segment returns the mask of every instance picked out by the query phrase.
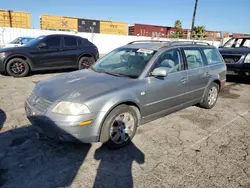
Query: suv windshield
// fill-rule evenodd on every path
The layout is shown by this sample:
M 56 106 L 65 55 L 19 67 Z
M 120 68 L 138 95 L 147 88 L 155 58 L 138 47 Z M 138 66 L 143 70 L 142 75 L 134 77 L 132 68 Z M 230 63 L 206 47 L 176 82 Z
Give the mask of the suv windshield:
M 38 44 L 41 40 L 45 38 L 45 36 L 40 36 L 36 38 L 35 38 L 25 45 L 28 46 L 33 46 Z
M 223 47 L 225 48 L 229 48 L 242 47 L 250 48 L 250 38 L 233 38 L 231 39 L 230 39 L 225 43 Z
M 30 38 L 26 37 L 28 38 L 24 37 L 20 37 L 16 39 L 13 41 L 9 43 L 12 44 L 24 44 L 24 45 L 31 41 L 33 38 Z
M 111 52 L 96 63 L 90 68 L 96 71 L 114 75 L 117 76 L 123 76 L 127 77 L 136 78 L 140 75 L 149 61 L 155 53 L 156 51 L 144 49 L 124 48 L 120 48 Z

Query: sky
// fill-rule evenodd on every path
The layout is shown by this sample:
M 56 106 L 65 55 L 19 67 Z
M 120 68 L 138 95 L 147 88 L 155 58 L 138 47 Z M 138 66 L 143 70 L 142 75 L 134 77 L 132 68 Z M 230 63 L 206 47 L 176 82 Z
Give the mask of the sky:
M 47 14 L 85 18 L 118 21 L 126 22 L 129 24 L 139 23 L 146 24 L 168 26 L 173 26 L 175 21 L 180 18 L 183 28 L 191 28 L 192 17 L 195 0 L 116 0 L 3 0 L 0 4 L 0 9 L 4 9 L 29 12 L 31 13 L 31 22 L 32 28 L 39 28 L 39 18 L 41 14 Z M 195 25 L 204 25 L 207 30 L 225 31 L 239 33 L 250 33 L 250 13 L 249 15 L 250 7 L 250 0 L 199 0 L 197 9 Z

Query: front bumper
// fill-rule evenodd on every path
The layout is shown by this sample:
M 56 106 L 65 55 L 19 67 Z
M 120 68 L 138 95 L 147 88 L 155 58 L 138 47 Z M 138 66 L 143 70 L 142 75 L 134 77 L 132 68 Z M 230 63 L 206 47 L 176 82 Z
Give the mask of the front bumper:
M 3 58 L 0 58 L 0 73 L 6 72 L 5 71 Z
M 50 138 L 57 140 L 70 141 L 78 141 L 86 143 L 98 142 L 102 119 L 105 115 L 105 112 L 99 112 L 87 114 L 79 116 L 71 116 L 55 114 L 51 113 L 52 114 L 41 114 L 37 113 L 35 108 L 34 108 L 25 101 L 25 109 L 27 117 L 31 123 L 36 129 L 39 132 Z M 83 126 L 79 126 L 79 122 L 89 121 L 87 120 L 92 120 L 91 124 Z

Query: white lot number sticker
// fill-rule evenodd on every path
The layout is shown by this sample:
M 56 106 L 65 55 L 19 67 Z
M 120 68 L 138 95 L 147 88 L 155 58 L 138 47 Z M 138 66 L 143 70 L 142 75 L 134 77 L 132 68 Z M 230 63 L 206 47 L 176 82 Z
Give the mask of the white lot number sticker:
M 151 54 L 155 51 L 144 49 L 138 49 L 137 52 L 139 52 L 147 54 Z

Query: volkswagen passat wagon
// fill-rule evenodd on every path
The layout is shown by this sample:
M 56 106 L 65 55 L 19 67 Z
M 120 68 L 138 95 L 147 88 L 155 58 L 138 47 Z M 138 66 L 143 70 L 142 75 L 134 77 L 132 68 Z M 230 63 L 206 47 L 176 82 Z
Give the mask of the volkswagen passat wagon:
M 216 48 L 208 44 L 201 44 L 193 42 L 173 42 L 151 41 L 136 41 L 116 49 L 111 52 L 99 60 L 88 69 L 77 71 L 56 76 L 37 84 L 25 102 L 25 106 L 27 117 L 37 130 L 48 137 L 67 141 L 78 140 L 85 143 L 94 142 L 100 142 L 105 143 L 112 148 L 118 148 L 124 146 L 129 143 L 135 134 L 138 126 L 184 108 L 194 105 L 198 105 L 208 109 L 214 107 L 218 98 L 218 94 L 226 80 L 226 67 L 225 62 Z

